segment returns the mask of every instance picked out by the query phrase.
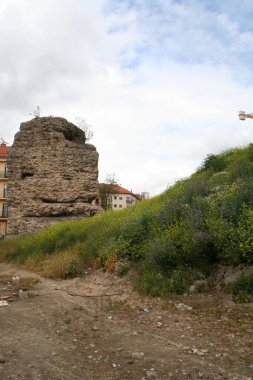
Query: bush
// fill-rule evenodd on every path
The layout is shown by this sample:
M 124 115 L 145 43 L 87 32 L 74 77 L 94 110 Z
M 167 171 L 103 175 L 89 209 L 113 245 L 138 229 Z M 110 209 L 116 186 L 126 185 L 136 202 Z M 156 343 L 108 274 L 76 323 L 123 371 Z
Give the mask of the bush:
M 106 265 L 105 264 L 109 257 L 114 256 L 117 260 L 122 259 L 128 259 L 130 249 L 129 244 L 128 242 L 121 240 L 123 239 L 117 238 L 119 239 L 112 239 L 107 242 L 102 248 L 100 248 L 98 256 L 99 258 L 100 264 L 102 267 Z
M 78 276 L 82 274 L 82 266 L 80 260 L 76 259 L 78 258 L 74 258 L 70 260 L 68 267 L 64 274 L 64 277 L 67 278 L 72 278 Z
M 184 200 L 181 198 L 177 198 L 179 199 L 174 199 L 170 200 L 164 204 L 158 215 L 157 220 L 159 225 L 163 228 L 173 224 L 180 220 L 184 214 Z
M 216 255 L 211 236 L 207 230 L 198 228 L 188 224 L 189 221 L 187 219 L 178 223 L 164 231 L 160 237 L 150 243 L 148 256 L 150 263 L 164 273 L 178 268 L 182 266 L 194 268 L 195 267 L 205 271 L 207 270 L 207 266 L 216 260 Z
M 209 194 L 209 187 L 207 181 L 203 179 L 195 179 L 186 184 L 185 184 L 184 188 L 179 197 L 173 199 L 169 199 L 163 206 L 158 214 L 157 220 L 159 224 L 162 228 L 167 227 L 178 222 L 179 221 L 191 217 L 195 219 L 194 222 L 202 220 L 205 216 L 208 207 L 208 203 L 205 197 Z
M 201 170 L 207 169 L 211 171 L 216 172 L 222 171 L 224 170 L 226 166 L 226 162 L 224 156 L 220 155 L 216 155 L 210 154 L 212 155 L 208 155 L 204 161 L 201 167 Z
M 247 159 L 239 159 L 241 160 L 234 161 L 231 165 L 230 170 L 231 174 L 231 178 L 234 180 L 238 178 L 242 178 L 244 179 L 248 177 L 251 177 L 252 179 L 253 173 L 253 163 L 248 161 Z
M 217 261 L 223 264 L 228 265 L 235 265 L 239 264 L 241 260 L 240 256 L 239 245 L 238 230 L 236 226 L 232 223 L 226 220 L 221 218 L 217 218 L 209 217 L 207 220 L 208 229 L 211 237 L 213 248 L 213 254 L 217 259 Z
M 185 203 L 189 203 L 191 204 L 194 198 L 201 196 L 203 197 L 208 195 L 209 193 L 209 185 L 207 180 L 203 179 L 199 178 L 201 179 L 196 178 L 196 179 L 191 180 L 188 182 L 183 195 L 184 197 Z
M 152 297 L 156 297 L 160 296 L 165 297 L 165 296 L 170 294 L 169 281 L 168 277 L 163 275 L 163 274 L 149 267 L 144 266 L 138 276 L 136 280 L 136 287 L 140 292 L 151 296 Z
M 235 298 L 238 302 L 249 302 L 253 300 L 253 274 L 248 275 L 242 274 L 238 280 L 233 284 L 233 294 Z
M 247 152 L 247 158 L 250 160 L 248 161 L 253 161 L 253 144 L 251 144 L 253 143 L 249 144 Z
M 120 277 L 125 276 L 128 272 L 130 268 L 130 265 L 129 261 L 125 260 L 119 260 L 121 261 L 117 261 L 115 268 L 115 270 L 116 274 Z
M 170 281 L 170 288 L 169 286 L 170 293 L 181 294 L 183 294 L 187 289 L 188 291 L 189 286 L 192 282 L 194 278 L 194 272 L 191 271 L 191 269 L 187 269 L 182 267 L 183 268 L 178 268 L 178 269 L 171 272 Z
M 113 256 L 117 257 L 118 251 L 117 243 L 116 241 L 112 239 L 112 240 L 107 242 L 107 244 L 100 249 L 98 255 L 99 263 L 101 267 L 105 267 L 105 264 L 108 259 L 108 257 Z
M 117 259 L 116 255 L 112 253 L 113 254 L 108 255 L 105 261 L 104 266 L 104 270 L 111 273 L 115 271 L 117 262 Z
M 196 228 L 201 229 L 205 229 L 205 220 L 208 214 L 208 208 L 209 206 L 207 198 L 202 197 L 198 196 L 192 202 L 191 207 L 188 207 L 187 211 L 185 211 L 185 215 L 187 226 L 196 229 Z
M 245 208 L 243 213 L 241 216 L 238 227 L 239 243 L 239 248 L 241 261 L 246 263 L 253 264 L 253 210 L 249 208 Z
M 174 269 L 181 265 L 182 265 L 183 258 L 181 254 L 179 253 L 177 248 L 173 242 L 172 239 L 168 238 L 167 240 L 164 239 L 156 241 L 151 245 L 150 250 L 149 257 L 150 255 L 150 261 L 154 266 L 159 268 L 161 271 L 166 272 L 172 269 Z
M 166 273 L 166 274 L 146 263 L 144 264 L 139 273 L 139 275 L 136 281 L 136 286 L 139 291 L 145 294 L 147 294 L 153 297 L 167 297 L 173 294 L 182 294 L 187 291 L 192 281 L 199 277 L 199 273 L 188 268 L 181 267 L 175 270 L 172 270 Z
M 141 247 L 145 241 L 150 235 L 153 219 L 152 214 L 144 213 L 137 218 L 132 218 L 128 220 L 121 226 L 119 240 L 118 238 L 118 243 L 121 247 L 120 252 L 121 252 L 120 256 L 133 261 L 139 260 L 141 257 Z

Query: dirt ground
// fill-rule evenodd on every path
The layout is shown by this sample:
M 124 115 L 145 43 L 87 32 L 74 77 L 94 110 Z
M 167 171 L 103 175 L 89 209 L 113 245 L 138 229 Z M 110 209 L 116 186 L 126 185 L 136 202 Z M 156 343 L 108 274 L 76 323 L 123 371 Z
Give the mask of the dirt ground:
M 137 294 L 131 289 L 129 277 L 118 278 L 113 275 L 96 271 L 88 271 L 84 277 L 71 280 L 54 280 L 42 279 L 38 275 L 7 264 L 0 264 L 0 332 L 0 379 L 36 380 L 73 379 L 93 380 L 102 379 L 108 380 L 185 379 L 222 379 L 245 380 L 253 379 L 253 304 L 235 304 L 229 295 L 217 291 L 210 294 L 195 294 L 187 297 L 181 296 L 169 301 L 145 298 Z M 34 277 L 40 281 L 31 289 Z

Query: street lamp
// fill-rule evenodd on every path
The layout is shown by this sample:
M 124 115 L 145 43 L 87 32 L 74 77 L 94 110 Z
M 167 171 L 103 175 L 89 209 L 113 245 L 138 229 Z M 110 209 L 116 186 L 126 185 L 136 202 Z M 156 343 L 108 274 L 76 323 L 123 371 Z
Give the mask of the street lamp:
M 246 120 L 244 119 L 249 118 L 253 119 L 253 113 L 248 114 L 247 115 L 245 111 L 239 111 L 239 115 L 238 115 L 240 120 Z

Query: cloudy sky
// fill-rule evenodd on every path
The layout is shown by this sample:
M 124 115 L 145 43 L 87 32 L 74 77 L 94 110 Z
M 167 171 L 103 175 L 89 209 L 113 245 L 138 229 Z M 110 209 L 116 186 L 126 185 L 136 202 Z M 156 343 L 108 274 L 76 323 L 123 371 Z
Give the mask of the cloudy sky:
M 41 109 L 41 116 L 53 115 L 65 117 L 70 121 L 75 122 L 76 117 L 83 117 L 92 127 L 94 136 L 91 142 L 96 146 L 100 156 L 99 169 L 101 182 L 105 179 L 107 173 L 114 173 L 122 185 L 136 192 L 149 191 L 151 195 L 159 194 L 176 180 L 190 175 L 201 163 L 207 154 L 216 153 L 228 148 L 245 145 L 253 140 L 253 120 L 239 121 L 237 114 L 240 109 L 253 113 L 253 0 L 35 0 L 0 0 L 0 136 L 11 144 L 21 122 L 28 120 L 38 104 Z

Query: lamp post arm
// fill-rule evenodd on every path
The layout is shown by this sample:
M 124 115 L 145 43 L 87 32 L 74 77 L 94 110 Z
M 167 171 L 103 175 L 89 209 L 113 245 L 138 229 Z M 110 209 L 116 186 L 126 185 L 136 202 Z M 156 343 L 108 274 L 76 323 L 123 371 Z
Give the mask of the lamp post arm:
M 238 115 L 240 120 L 246 120 L 244 119 L 249 118 L 253 119 L 253 113 L 249 113 L 248 115 L 245 111 L 239 111 L 239 114 Z

